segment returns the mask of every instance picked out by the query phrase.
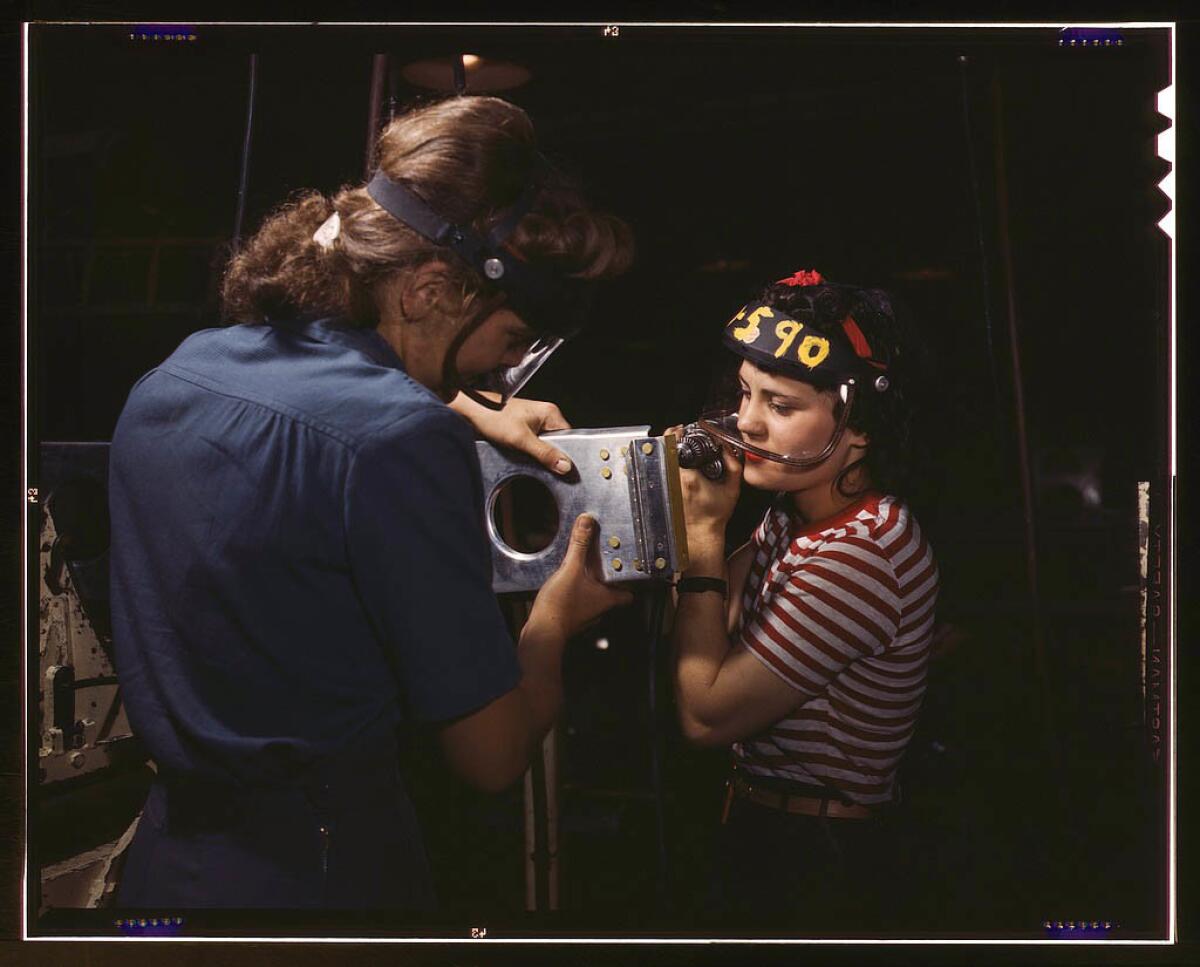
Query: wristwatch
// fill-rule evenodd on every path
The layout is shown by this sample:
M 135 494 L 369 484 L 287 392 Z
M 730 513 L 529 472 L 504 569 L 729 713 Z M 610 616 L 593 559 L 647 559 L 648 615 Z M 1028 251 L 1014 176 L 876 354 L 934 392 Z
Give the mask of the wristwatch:
M 718 591 L 723 597 L 727 597 L 728 587 L 726 580 L 710 577 L 686 577 L 681 579 L 675 584 L 676 592 L 681 593 L 699 593 L 709 591 Z

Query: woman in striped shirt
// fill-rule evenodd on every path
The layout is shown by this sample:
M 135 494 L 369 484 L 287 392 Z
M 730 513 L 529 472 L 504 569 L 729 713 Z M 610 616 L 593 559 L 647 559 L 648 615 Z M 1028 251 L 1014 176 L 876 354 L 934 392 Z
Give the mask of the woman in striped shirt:
M 725 445 L 723 480 L 713 483 L 694 471 L 683 471 L 690 563 L 680 582 L 674 633 L 677 702 L 683 734 L 701 746 L 732 746 L 734 765 L 726 796 L 719 861 L 722 910 L 731 915 L 826 931 L 838 927 L 871 929 L 893 908 L 887 892 L 888 842 L 879 815 L 896 797 L 896 770 L 913 731 L 925 686 L 939 580 L 932 551 L 900 493 L 904 481 L 917 348 L 900 324 L 885 292 L 828 282 L 815 272 L 802 271 L 767 287 L 726 325 L 723 343 L 734 353 L 736 399 L 700 424 Z M 743 483 L 778 495 L 750 541 L 725 561 L 725 529 Z

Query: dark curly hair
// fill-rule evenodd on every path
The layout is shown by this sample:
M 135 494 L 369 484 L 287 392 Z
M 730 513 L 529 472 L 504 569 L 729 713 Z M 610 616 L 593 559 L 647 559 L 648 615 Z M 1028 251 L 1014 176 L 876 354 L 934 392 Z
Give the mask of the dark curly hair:
M 917 400 L 926 367 L 926 355 L 906 311 L 898 307 L 892 295 L 881 289 L 826 282 L 798 287 L 773 282 L 758 293 L 757 301 L 786 312 L 790 316 L 832 338 L 846 340 L 841 322 L 850 314 L 870 345 L 873 358 L 887 364 L 888 389 L 876 392 L 871 378 L 860 379 L 848 427 L 869 437 L 866 455 L 851 462 L 835 478 L 838 492 L 849 498 L 865 491 L 846 491 L 845 478 L 859 466 L 864 466 L 872 487 L 900 496 L 907 490 L 912 470 L 912 430 Z M 835 420 L 840 418 L 845 405 L 835 389 L 821 389 L 833 399 Z
M 364 185 L 342 187 L 331 199 L 316 191 L 301 192 L 269 215 L 258 231 L 227 264 L 221 290 L 222 313 L 227 323 L 260 322 L 267 318 L 298 313 L 342 316 L 349 325 L 370 326 L 378 322 L 377 287 L 391 278 L 436 258 L 446 262 L 462 303 L 443 307 L 456 312 L 479 296 L 488 296 L 495 287 L 446 248 L 434 245 L 382 209 L 367 193 Z M 538 161 L 532 122 L 521 108 L 499 98 L 463 95 L 418 106 L 391 121 L 379 136 L 376 154 L 379 167 L 392 179 L 406 183 L 446 218 L 483 232 L 517 199 Z M 547 167 L 534 206 L 520 221 L 505 245 L 526 261 L 549 265 L 564 275 L 585 279 L 609 278 L 624 271 L 632 260 L 632 235 L 627 225 L 616 217 L 591 210 L 570 180 Z M 340 217 L 340 235 L 326 249 L 313 240 L 313 234 L 335 211 Z

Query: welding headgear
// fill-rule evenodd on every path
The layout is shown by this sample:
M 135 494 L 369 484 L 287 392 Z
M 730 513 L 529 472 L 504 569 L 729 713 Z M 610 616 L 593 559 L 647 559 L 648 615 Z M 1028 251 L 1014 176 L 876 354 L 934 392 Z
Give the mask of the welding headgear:
M 454 224 L 433 209 L 408 185 L 391 179 L 380 169 L 367 186 L 367 193 L 387 212 L 434 244 L 447 247 L 485 280 L 485 287 L 495 289 L 500 300 L 483 298 L 480 311 L 457 333 L 447 352 L 444 374 L 448 386 L 456 386 L 475 401 L 491 409 L 501 409 L 506 401 L 521 389 L 557 348 L 582 329 L 593 298 L 592 285 L 523 261 L 504 244 L 538 197 L 545 168 L 540 166 L 520 196 L 482 235 L 469 226 Z M 466 384 L 457 371 L 456 358 L 463 343 L 485 318 L 502 306 L 511 309 L 538 334 L 519 364 L 494 371 Z M 500 394 L 498 403 L 480 394 L 486 390 Z
M 787 310 L 757 299 L 742 307 L 725 326 L 721 342 L 731 353 L 699 423 L 708 433 L 733 447 L 791 467 L 806 468 L 821 464 L 834 452 L 850 420 L 857 393 L 886 393 L 891 383 L 887 372 L 892 361 L 885 347 L 872 347 L 853 316 L 879 312 L 891 313 L 884 293 L 826 281 L 816 271 L 801 271 L 774 284 L 761 298 L 790 306 Z M 835 426 L 828 440 L 820 440 L 801 452 L 779 453 L 758 447 L 744 438 L 738 428 L 741 391 L 736 373 L 745 359 L 764 371 L 836 391 L 842 406 L 835 408 Z M 796 290 L 795 296 L 788 294 L 787 288 Z

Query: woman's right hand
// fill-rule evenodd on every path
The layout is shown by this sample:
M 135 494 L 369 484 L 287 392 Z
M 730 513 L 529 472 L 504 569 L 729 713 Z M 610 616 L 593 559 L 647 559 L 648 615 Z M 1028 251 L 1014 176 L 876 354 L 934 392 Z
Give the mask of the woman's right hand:
M 743 470 L 742 462 L 735 457 L 729 447 L 722 445 L 721 452 L 726 472 L 719 481 L 708 480 L 699 470 L 680 468 L 680 477 L 685 523 L 689 544 L 689 558 L 696 561 L 712 545 L 716 546 L 723 559 L 726 526 L 735 509 L 740 492 Z M 683 426 L 675 426 L 663 431 L 682 439 Z
M 608 586 L 600 579 L 599 558 L 594 552 L 596 535 L 599 529 L 597 521 L 588 514 L 581 514 L 574 522 L 564 558 L 559 567 L 544 584 L 534 600 L 529 623 L 555 629 L 566 638 L 573 637 L 610 609 L 632 603 L 634 596 L 630 591 Z

